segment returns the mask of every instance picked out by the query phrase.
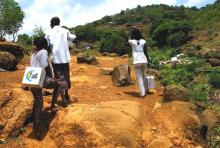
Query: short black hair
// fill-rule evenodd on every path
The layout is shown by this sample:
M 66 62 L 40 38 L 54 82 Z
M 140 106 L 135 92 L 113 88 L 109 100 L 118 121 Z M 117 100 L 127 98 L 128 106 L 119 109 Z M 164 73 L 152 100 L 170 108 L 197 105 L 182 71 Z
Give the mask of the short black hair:
M 38 48 L 35 50 L 47 49 L 48 44 L 46 39 L 43 37 L 37 37 L 35 39 L 34 37 L 33 44 L 34 45 Z
M 144 38 L 143 37 L 141 33 L 138 29 L 132 29 L 131 32 L 131 39 L 139 40 Z
M 52 28 L 57 25 L 60 25 L 60 21 L 59 17 L 55 17 L 51 18 L 51 19 L 50 23 L 51 27 Z

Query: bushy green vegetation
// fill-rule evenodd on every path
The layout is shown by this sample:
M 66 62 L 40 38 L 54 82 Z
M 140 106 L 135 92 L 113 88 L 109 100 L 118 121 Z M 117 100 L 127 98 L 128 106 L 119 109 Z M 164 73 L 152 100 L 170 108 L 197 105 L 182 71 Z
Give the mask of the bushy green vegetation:
M 103 35 L 106 36 L 106 32 L 110 32 L 116 30 L 123 32 L 126 34 L 131 26 L 137 26 L 141 31 L 146 38 L 152 41 L 152 46 L 165 47 L 180 47 L 184 45 L 188 42 L 194 37 L 196 37 L 196 31 L 200 32 L 204 30 L 210 31 L 210 34 L 215 34 L 216 29 L 220 27 L 217 22 L 220 20 L 220 16 L 219 9 L 220 11 L 220 6 L 219 2 L 214 3 L 216 4 L 209 5 L 203 8 L 199 9 L 195 7 L 190 8 L 182 6 L 169 6 L 161 4 L 162 5 L 154 5 L 142 7 L 138 6 L 134 9 L 129 9 L 123 10 L 119 13 L 115 15 L 111 16 L 106 16 L 101 19 L 83 26 L 78 26 L 71 29 L 75 30 L 80 40 L 92 43 L 97 43 L 102 39 Z M 120 51 L 114 51 L 116 49 L 120 50 L 122 48 L 113 48 L 108 43 L 104 45 L 111 47 L 110 52 L 114 52 L 121 53 Z M 119 34 L 112 33 L 115 39 L 119 39 L 121 41 L 123 36 Z M 101 51 L 107 51 L 102 49 L 98 49 Z M 214 44 L 219 45 L 219 42 Z M 115 41 L 111 42 L 114 43 Z
M 152 35 L 152 39 L 155 40 L 157 45 L 160 46 L 164 46 L 168 45 L 172 47 L 177 47 L 186 43 L 191 38 L 189 35 L 189 33 L 192 29 L 192 27 L 188 24 L 186 22 L 180 21 L 166 20 L 160 24 L 153 30 Z
M 4 37 L 6 35 L 12 35 L 15 40 L 16 34 L 19 30 L 22 25 L 24 16 L 24 12 L 21 9 L 21 8 L 18 3 L 14 0 L 1 0 L 0 3 L 0 39 Z
M 216 71 L 209 74 L 209 82 L 212 86 L 216 88 L 220 88 L 220 72 L 218 71 Z
M 111 31 L 107 30 L 109 31 L 105 31 L 101 32 L 100 30 L 101 37 L 100 35 L 101 39 L 99 43 L 99 51 L 102 52 L 117 53 L 118 55 L 122 55 L 126 53 L 128 53 L 128 49 L 126 49 L 124 44 L 126 41 L 126 36 L 127 36 L 124 32 L 120 31 Z

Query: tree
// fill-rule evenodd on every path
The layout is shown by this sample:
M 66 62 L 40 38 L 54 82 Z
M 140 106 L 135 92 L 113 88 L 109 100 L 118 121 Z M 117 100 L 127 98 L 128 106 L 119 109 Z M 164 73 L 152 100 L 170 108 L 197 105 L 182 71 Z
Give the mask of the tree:
M 99 42 L 100 48 L 99 47 L 100 52 L 101 52 L 118 53 L 116 54 L 122 55 L 126 53 L 128 53 L 128 49 L 127 51 L 124 47 L 124 44 L 126 40 L 126 36 L 128 36 L 124 33 L 126 32 L 120 31 L 114 31 L 108 30 L 110 31 L 105 31 L 102 35 L 100 43 Z
M 189 32 L 192 30 L 192 26 L 185 22 L 181 21 L 166 20 L 160 24 L 159 25 L 152 33 L 151 36 L 154 41 L 156 41 L 158 46 L 166 46 L 168 45 L 172 47 L 177 47 L 182 45 L 192 38 L 189 36 Z
M 13 0 L 1 0 L 0 3 L 0 38 L 3 38 L 6 34 L 13 35 L 15 37 L 16 34 L 19 30 L 22 25 L 24 16 L 24 12 L 21 9 L 21 8 L 18 3 Z
M 32 44 L 32 40 L 31 37 L 30 37 L 26 34 L 22 34 L 18 35 L 18 37 L 17 42 L 20 43 L 28 45 L 31 45 Z
M 43 30 L 42 26 L 35 26 L 35 28 L 33 30 L 33 39 L 37 37 L 44 37 L 45 35 L 44 31 Z

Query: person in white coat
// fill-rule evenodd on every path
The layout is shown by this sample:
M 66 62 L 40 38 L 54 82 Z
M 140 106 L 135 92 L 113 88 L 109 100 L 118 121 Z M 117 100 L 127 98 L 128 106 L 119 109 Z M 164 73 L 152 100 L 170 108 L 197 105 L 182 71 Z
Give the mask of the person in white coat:
M 128 41 L 132 48 L 132 54 L 134 69 L 135 70 L 137 83 L 140 90 L 140 97 L 143 98 L 148 90 L 146 79 L 144 71 L 147 66 L 149 58 L 148 55 L 146 46 L 146 42 L 143 38 L 143 37 L 140 32 L 140 31 L 136 29 L 132 29 L 130 33 L 130 38 Z
M 71 87 L 70 76 L 69 64 L 70 60 L 70 54 L 68 45 L 68 41 L 72 41 L 71 42 L 76 38 L 76 35 L 70 33 L 70 31 L 60 26 L 60 19 L 57 17 L 53 17 L 51 20 L 50 24 L 51 26 L 51 30 L 48 31 L 45 36 L 51 48 L 51 58 L 54 75 L 57 80 L 62 84 L 64 90 L 64 95 L 63 102 L 64 106 L 67 106 L 70 100 L 68 93 L 68 89 L 72 88 Z M 53 108 L 55 105 L 56 100 L 52 100 L 51 105 Z M 58 91 L 55 90 L 53 94 L 53 96 L 56 96 Z M 54 97 L 52 98 L 56 98 L 58 97 Z

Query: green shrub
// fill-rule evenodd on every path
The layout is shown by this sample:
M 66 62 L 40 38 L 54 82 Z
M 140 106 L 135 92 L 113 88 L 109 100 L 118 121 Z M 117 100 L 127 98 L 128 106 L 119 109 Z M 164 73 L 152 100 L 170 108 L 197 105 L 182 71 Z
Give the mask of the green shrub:
M 188 88 L 189 94 L 188 99 L 192 101 L 192 102 L 196 102 L 199 101 L 205 103 L 207 105 L 209 105 L 209 98 L 208 100 L 209 93 L 211 88 L 210 85 L 206 84 L 204 84 L 197 82 L 191 82 L 190 84 L 189 82 Z
M 161 84 L 165 85 L 164 86 L 172 84 L 179 84 L 185 87 L 187 87 L 187 86 L 193 79 L 193 73 L 189 71 L 187 71 L 189 70 L 183 67 L 184 68 L 174 68 L 176 69 L 168 67 L 167 67 L 163 69 L 162 68 L 161 73 L 162 77 Z
M 83 26 L 77 26 L 74 30 L 77 36 L 77 39 L 81 41 L 93 42 L 99 39 L 96 29 L 96 26 L 93 24 L 87 24 Z
M 157 45 L 160 46 L 166 46 L 168 45 L 172 47 L 176 47 L 182 45 L 187 42 L 190 38 L 189 33 L 192 29 L 192 28 L 188 23 L 181 21 L 167 20 L 165 20 L 159 24 L 158 25 L 156 28 L 154 25 L 155 29 L 152 32 L 151 36 L 153 40 L 157 41 Z
M 213 72 L 209 74 L 209 84 L 210 84 L 215 88 L 220 88 L 220 73 L 218 72 Z
M 99 51 L 102 53 L 103 52 L 116 53 L 120 55 L 121 55 L 125 54 L 129 52 L 129 49 L 125 49 L 124 47 L 124 43 L 127 42 L 126 39 L 126 34 L 124 32 L 118 31 L 107 31 L 102 34 L 101 41 L 99 43 Z

